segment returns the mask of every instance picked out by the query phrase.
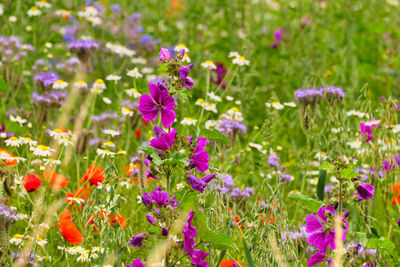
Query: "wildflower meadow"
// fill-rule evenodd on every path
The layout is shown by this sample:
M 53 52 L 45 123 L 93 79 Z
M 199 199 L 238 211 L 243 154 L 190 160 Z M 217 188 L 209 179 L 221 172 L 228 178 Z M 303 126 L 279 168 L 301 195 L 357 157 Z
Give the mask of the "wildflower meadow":
M 21 266 L 230 267 L 298 266 L 338 267 L 343 266 L 400 266 L 400 31 L 400 0 L 140 0 L 0 0 L 0 266 Z

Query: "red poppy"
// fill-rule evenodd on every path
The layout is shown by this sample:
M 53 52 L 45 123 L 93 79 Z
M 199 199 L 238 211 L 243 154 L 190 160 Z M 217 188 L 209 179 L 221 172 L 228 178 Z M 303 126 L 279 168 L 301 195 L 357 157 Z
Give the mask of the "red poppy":
M 7 150 L 5 149 L 0 149 L 1 154 L 2 153 L 5 153 L 9 155 L 10 157 L 10 159 L 7 159 L 5 160 L 6 166 L 12 166 L 17 164 L 17 160 L 13 158 L 13 154 Z
M 84 188 L 79 188 L 75 190 L 75 193 L 67 192 L 66 195 L 65 201 L 68 203 L 70 203 L 72 207 L 73 207 L 80 202 L 81 202 L 81 205 L 77 205 L 81 208 L 83 208 L 84 205 L 90 194 L 91 188 L 86 186 L 82 187 Z M 76 199 L 83 200 L 81 201 L 76 201 Z
M 104 171 L 103 168 L 100 167 L 93 164 L 91 164 L 89 168 L 80 181 L 80 183 L 87 181 L 92 185 L 96 185 L 96 186 L 102 183 L 105 179 Z
M 240 220 L 239 220 L 237 215 L 234 216 L 235 221 L 238 225 L 240 229 L 243 229 L 243 227 L 240 223 Z
M 137 140 L 140 140 L 142 135 L 141 130 L 140 129 L 136 129 L 135 134 Z
M 60 230 L 64 238 L 69 242 L 76 245 L 82 243 L 84 239 L 83 238 L 82 234 L 75 225 L 72 220 L 72 215 L 70 211 L 66 209 L 62 212 L 60 216 L 59 222 L 56 227 Z
M 32 192 L 35 191 L 41 186 L 42 182 L 37 175 L 33 174 L 29 174 L 25 176 L 24 176 L 22 180 L 26 183 L 24 183 L 24 187 L 28 192 Z
M 219 266 L 222 267 L 243 267 L 243 265 L 231 259 L 227 259 L 229 260 L 222 260 Z M 234 265 L 235 263 L 236 265 L 236 266 Z
M 50 188 L 56 190 L 66 187 L 69 183 L 69 180 L 63 175 L 57 173 L 53 170 L 49 169 L 46 169 L 43 174 L 43 177 L 47 180 L 49 181 Z

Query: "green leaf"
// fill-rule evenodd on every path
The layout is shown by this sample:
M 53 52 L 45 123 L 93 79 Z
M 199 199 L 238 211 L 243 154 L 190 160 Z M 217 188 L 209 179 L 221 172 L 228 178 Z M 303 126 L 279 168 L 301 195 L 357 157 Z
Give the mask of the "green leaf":
M 363 246 L 365 246 L 368 240 L 367 237 L 366 233 L 360 232 L 356 232 L 356 234 L 360 240 Z
M 201 212 L 197 212 L 195 217 L 197 222 L 196 225 L 196 226 L 200 240 L 203 240 L 207 232 L 206 214 L 205 216 L 205 214 Z
M 317 188 L 317 194 L 318 198 L 322 201 L 324 200 L 325 186 L 326 177 L 327 171 L 325 170 L 320 170 L 319 178 Z
M 247 261 L 249 265 L 249 267 L 256 267 L 256 265 L 255 265 L 250 252 L 246 243 L 244 239 L 242 239 L 245 253 L 246 255 Z
M 149 146 L 140 146 L 138 149 L 150 155 L 152 159 L 152 163 L 153 161 L 158 167 L 163 162 L 160 158 L 158 154 L 155 151 L 153 147 Z
M 323 204 L 323 203 L 317 200 L 311 198 L 307 196 L 297 193 L 298 194 L 293 194 L 288 197 L 290 198 L 299 201 L 304 207 L 308 209 L 314 213 L 318 211 L 318 210 Z
M 204 242 L 213 244 L 216 248 L 221 249 L 225 249 L 230 248 L 235 249 L 234 244 L 234 242 L 231 236 L 228 235 L 223 233 L 215 233 L 209 230 L 208 230 L 205 235 L 204 238 Z
M 188 166 L 189 164 L 188 160 L 188 156 L 182 153 L 176 152 L 178 153 L 171 154 L 169 158 L 162 160 L 162 163 L 165 164 L 169 165 L 170 164 L 183 164 L 184 166 Z
M 352 168 L 349 167 L 349 168 L 339 170 L 339 172 L 342 176 L 342 177 L 346 179 L 350 179 L 354 177 L 358 177 L 359 175 L 359 174 L 355 172 Z
M 370 249 L 382 249 L 391 251 L 396 247 L 394 243 L 392 241 L 388 240 L 383 237 L 378 238 L 373 238 L 369 239 L 366 245 L 365 244 L 365 248 Z
M 334 170 L 334 167 L 331 163 L 327 162 L 323 162 L 321 166 L 318 168 L 321 170 L 331 171 Z
M 225 144 L 227 144 L 228 140 L 228 138 L 219 131 L 216 129 L 208 130 L 210 129 L 202 129 L 201 131 L 201 135 L 209 140 L 212 140 L 221 142 Z

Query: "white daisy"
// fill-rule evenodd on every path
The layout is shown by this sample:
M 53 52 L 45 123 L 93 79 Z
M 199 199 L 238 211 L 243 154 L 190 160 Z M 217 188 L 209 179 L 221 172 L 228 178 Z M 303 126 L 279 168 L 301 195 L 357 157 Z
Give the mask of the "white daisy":
M 143 76 L 139 71 L 137 68 L 135 68 L 133 69 L 129 71 L 128 71 L 127 75 L 131 77 L 136 79 L 140 78 L 144 77 Z
M 68 85 L 68 83 L 62 80 L 57 80 L 53 85 L 53 87 L 52 85 L 53 89 L 60 90 L 65 89 Z
M 42 0 L 37 2 L 36 1 L 36 6 L 40 8 L 49 8 L 52 6 L 44 0 Z
M 135 98 L 139 98 L 141 95 L 138 91 L 137 89 L 131 88 L 130 89 L 126 89 L 125 91 L 128 95 L 129 96 Z
M 238 52 L 234 51 L 233 53 L 233 51 L 229 53 L 228 57 L 230 58 L 234 57 L 235 58 L 240 57 L 240 54 Z
M 213 69 L 217 69 L 217 68 L 213 61 L 209 60 L 204 61 L 206 62 L 201 63 L 201 66 L 206 69 L 213 70 Z
M 17 234 L 13 236 L 14 237 L 10 239 L 9 242 L 14 245 L 18 245 L 22 243 L 23 239 L 23 236 L 19 234 Z
M 34 152 L 32 153 L 37 156 L 48 157 L 49 157 L 53 154 L 51 153 L 56 151 L 55 150 L 50 148 L 50 147 L 42 145 L 38 145 L 35 147 L 31 147 L 30 150 Z
M 218 112 L 216 108 L 216 105 L 212 103 L 213 104 L 209 103 L 205 103 L 204 108 L 206 109 L 204 110 L 215 112 L 213 113 L 217 113 Z
M 121 108 L 121 110 L 123 115 L 126 116 L 132 117 L 134 114 L 134 112 L 128 108 L 124 106 Z
M 198 120 L 195 120 L 189 117 L 187 117 L 185 118 L 181 121 L 182 126 L 183 125 L 196 125 L 197 121 Z
M 58 140 L 58 144 L 63 145 L 66 147 L 70 145 L 73 145 L 73 143 L 70 139 L 66 138 L 61 138 Z
M 89 262 L 90 259 L 89 258 L 88 254 L 84 253 L 82 253 L 77 259 L 78 262 Z
M 106 80 L 114 81 L 116 84 L 121 78 L 121 76 L 113 75 L 108 75 L 106 78 Z
M 98 148 L 96 151 L 98 155 L 102 157 L 103 159 L 105 156 L 109 156 L 114 157 L 114 156 L 116 153 L 109 150 L 105 150 Z
M 16 137 L 14 136 L 6 140 L 5 141 L 6 145 L 9 146 L 14 147 L 18 147 L 23 143 Z
M 142 57 L 137 57 L 139 58 L 132 58 L 131 61 L 132 63 L 137 64 L 142 64 L 142 65 L 146 64 L 146 59 Z
M 182 59 L 182 62 L 186 63 L 190 63 L 191 61 L 191 60 L 187 53 L 185 53 Z
M 45 165 L 46 166 L 48 165 L 53 166 L 60 165 L 61 163 L 61 161 L 59 160 L 48 158 L 50 159 L 44 159 Z
M 241 66 L 249 65 L 250 63 L 250 61 L 248 60 L 246 60 L 246 58 L 242 56 L 238 56 L 240 57 L 235 57 L 232 61 L 233 64 Z
M 69 136 L 70 135 L 66 132 L 60 129 L 57 128 L 53 130 L 49 130 L 48 133 L 50 136 L 51 137 L 56 138 L 54 139 L 68 138 Z
M 293 102 L 286 102 L 282 104 L 285 106 L 295 108 L 296 106 L 297 105 Z
M 105 129 L 102 131 L 104 134 L 111 135 L 113 137 L 121 135 L 121 132 L 117 130 L 109 129 Z
M 41 11 L 35 6 L 31 7 L 28 11 L 28 16 L 31 17 L 37 16 L 41 15 Z
M 208 129 L 214 129 L 218 124 L 218 122 L 214 120 L 207 120 L 205 124 L 205 128 Z
M 207 96 L 209 96 L 211 100 L 218 102 L 221 102 L 222 101 L 221 97 L 218 96 L 212 92 L 211 92 L 207 94 L 209 95 Z
M 76 87 L 79 89 L 83 89 L 84 90 L 88 88 L 88 86 L 86 82 L 82 80 L 79 80 L 75 82 L 74 85 Z
M 28 120 L 24 119 L 18 115 L 16 117 L 11 114 L 9 117 L 9 118 L 12 122 L 16 122 L 20 124 L 21 128 L 23 125 L 24 124 L 28 122 L 26 121 Z
M 189 49 L 183 44 L 179 44 L 174 47 L 174 51 L 177 53 L 182 52 L 180 51 L 184 49 L 186 51 L 184 52 L 189 52 Z
M 283 106 L 280 102 L 275 102 L 277 101 L 270 103 L 266 103 L 266 107 L 270 108 L 272 107 L 277 110 L 282 110 L 284 108 L 284 104 Z

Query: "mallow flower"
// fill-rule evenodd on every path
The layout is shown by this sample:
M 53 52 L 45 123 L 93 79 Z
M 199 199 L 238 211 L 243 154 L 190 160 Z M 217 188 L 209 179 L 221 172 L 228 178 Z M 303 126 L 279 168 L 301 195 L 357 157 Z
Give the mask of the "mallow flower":
M 170 133 L 161 132 L 160 135 L 160 137 L 151 139 L 150 144 L 153 148 L 163 151 L 164 151 L 173 146 L 173 142 L 174 142 L 177 131 L 175 128 L 173 129 L 172 129 Z
M 205 188 L 210 181 L 217 175 L 215 174 L 210 174 L 205 176 L 201 179 L 198 178 L 192 174 L 190 174 L 189 173 L 188 178 L 189 183 L 193 189 L 202 193 L 203 193 Z
M 150 84 L 149 87 L 150 95 L 144 94 L 140 97 L 138 110 L 142 113 L 143 119 L 146 121 L 152 121 L 156 119 L 159 113 L 161 114 L 161 119 L 162 125 L 166 128 L 172 125 L 176 117 L 174 109 L 175 107 L 175 101 L 169 94 L 164 84 L 159 83 L 157 84 Z
M 370 199 L 374 197 L 374 186 L 365 183 L 360 181 L 359 186 L 356 187 L 356 189 L 358 193 L 359 201 Z
M 199 171 L 203 173 L 208 170 L 209 166 L 208 164 L 209 160 L 209 156 L 207 151 L 203 149 L 207 144 L 207 139 L 203 137 L 199 136 L 197 140 L 197 144 L 195 149 L 192 154 L 191 158 L 191 162 L 190 166 L 191 168 L 195 168 Z M 191 142 L 193 137 L 189 137 L 189 141 Z

